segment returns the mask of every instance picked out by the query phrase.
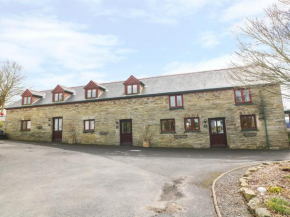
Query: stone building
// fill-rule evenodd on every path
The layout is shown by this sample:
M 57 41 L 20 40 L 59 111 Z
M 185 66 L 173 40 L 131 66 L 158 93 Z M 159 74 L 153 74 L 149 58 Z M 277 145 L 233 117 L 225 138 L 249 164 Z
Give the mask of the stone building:
M 144 140 L 149 141 L 150 147 L 178 147 L 199 148 L 226 147 L 234 149 L 281 148 L 288 148 L 288 140 L 280 87 L 278 84 L 250 84 L 246 87 L 235 84 L 228 80 L 228 70 L 210 71 L 137 79 L 133 76 L 124 81 L 99 84 L 91 81 L 85 86 L 72 87 L 68 88 L 58 84 L 53 90 L 41 91 L 26 90 L 22 95 L 22 99 L 7 107 L 7 133 L 10 139 L 15 140 L 40 141 L 48 142 L 57 141 L 67 143 L 72 143 L 106 145 L 125 145 L 142 146 Z

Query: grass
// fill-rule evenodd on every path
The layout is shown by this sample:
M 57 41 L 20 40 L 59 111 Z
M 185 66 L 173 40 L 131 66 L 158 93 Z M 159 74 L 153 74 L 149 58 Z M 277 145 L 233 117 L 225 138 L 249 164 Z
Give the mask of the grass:
M 288 215 L 290 215 L 290 203 L 283 199 L 274 197 L 274 198 L 269 199 L 267 203 L 267 206 L 272 210 L 281 214 Z

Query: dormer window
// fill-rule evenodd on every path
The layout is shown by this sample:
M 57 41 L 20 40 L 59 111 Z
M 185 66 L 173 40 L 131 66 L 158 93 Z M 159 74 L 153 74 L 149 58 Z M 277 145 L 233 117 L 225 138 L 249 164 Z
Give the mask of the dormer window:
M 84 88 L 85 90 L 85 98 L 87 99 L 91 99 L 98 98 L 106 89 L 102 86 L 91 80 Z
M 43 92 L 36 91 L 27 89 L 22 95 L 22 105 L 32 105 L 32 104 L 45 96 L 45 93 Z
M 130 94 L 137 94 L 138 92 L 138 85 L 136 84 L 132 85 L 127 85 L 127 92 L 128 96 Z
M 86 96 L 87 94 L 87 98 L 97 98 L 97 89 L 90 89 L 86 90 L 87 92 Z
M 23 97 L 23 105 L 30 105 L 31 103 L 31 97 Z
M 133 75 L 128 78 L 130 79 L 128 79 L 124 82 L 125 90 L 125 95 L 129 95 L 142 93 L 141 92 L 142 88 L 145 86 L 144 83 L 137 79 L 133 76 Z
M 54 100 L 55 102 L 62 101 L 63 101 L 63 93 L 55 93 L 54 96 Z
M 52 101 L 55 102 L 60 102 L 64 101 L 69 97 L 75 94 L 75 90 L 71 88 L 68 88 L 63 86 L 57 85 L 55 89 L 53 90 L 52 91 Z

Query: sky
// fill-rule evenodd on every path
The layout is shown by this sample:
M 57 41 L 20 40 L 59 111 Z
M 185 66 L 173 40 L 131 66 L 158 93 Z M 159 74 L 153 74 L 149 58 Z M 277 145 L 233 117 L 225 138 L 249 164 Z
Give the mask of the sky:
M 228 67 L 229 62 L 238 46 L 233 31 L 237 31 L 237 26 L 242 25 L 246 16 L 251 18 L 261 16 L 264 8 L 276 2 L 276 0 L 137 0 L 0 0 L 0 60 L 8 60 L 15 61 L 24 67 L 27 76 L 26 87 L 38 90 L 54 89 L 57 84 L 69 87 L 85 85 L 91 80 L 100 83 L 114 81 L 125 80 L 131 75 L 139 78 L 224 68 Z

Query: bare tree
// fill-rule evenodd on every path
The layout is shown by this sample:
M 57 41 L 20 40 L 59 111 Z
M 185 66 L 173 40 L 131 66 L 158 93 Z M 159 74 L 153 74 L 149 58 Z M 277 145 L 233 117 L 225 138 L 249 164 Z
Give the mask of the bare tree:
M 239 70 L 231 70 L 231 76 L 232 80 L 237 81 L 246 85 L 253 82 L 266 83 L 279 83 L 290 89 L 290 0 L 281 0 L 279 4 L 273 5 L 265 10 L 265 15 L 261 18 L 251 19 L 247 18 L 246 22 L 238 28 L 237 41 L 238 39 L 238 50 L 234 58 L 230 66 Z
M 0 106 L 1 112 L 4 112 L 5 105 L 10 102 L 16 97 L 14 96 L 19 96 L 23 91 L 24 88 L 23 85 L 25 78 L 25 77 L 22 66 L 18 65 L 16 62 L 8 61 L 2 61 L 4 62 L 0 62 Z

